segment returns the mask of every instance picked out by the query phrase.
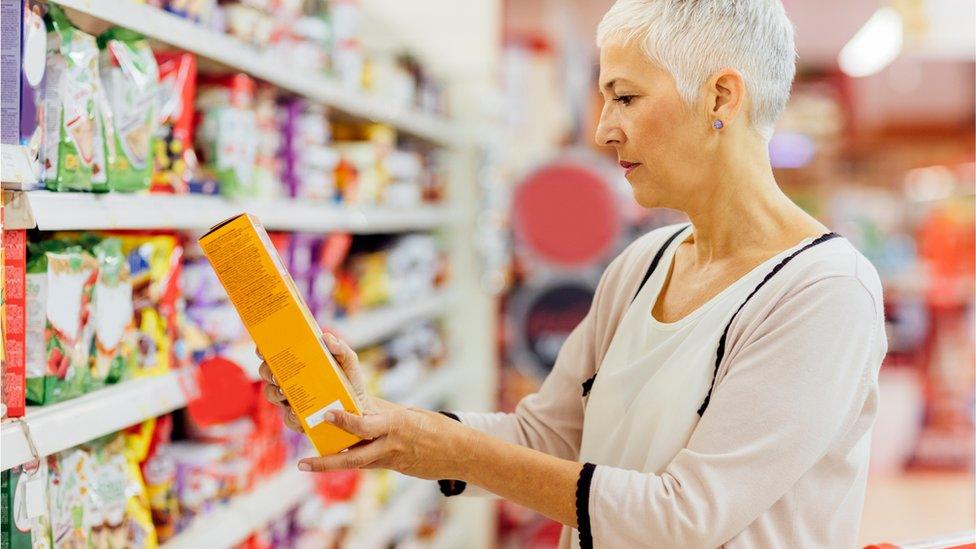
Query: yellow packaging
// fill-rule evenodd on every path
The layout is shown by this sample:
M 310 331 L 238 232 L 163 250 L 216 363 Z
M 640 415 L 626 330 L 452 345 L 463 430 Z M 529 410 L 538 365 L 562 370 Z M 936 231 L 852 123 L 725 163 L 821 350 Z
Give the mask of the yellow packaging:
M 320 455 L 334 454 L 358 442 L 359 438 L 324 421 L 326 411 L 340 408 L 361 415 L 362 409 L 340 367 L 322 342 L 320 329 L 314 320 L 266 232 L 254 216 L 242 214 L 215 226 L 198 241 L 252 338 L 261 352 L 309 438 Z

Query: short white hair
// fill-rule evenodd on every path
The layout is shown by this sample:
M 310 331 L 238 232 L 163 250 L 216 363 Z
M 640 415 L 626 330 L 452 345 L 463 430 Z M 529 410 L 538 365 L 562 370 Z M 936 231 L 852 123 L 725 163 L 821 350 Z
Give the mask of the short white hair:
M 713 73 L 725 68 L 735 69 L 742 75 L 751 104 L 750 118 L 756 130 L 767 139 L 771 138 L 775 122 L 787 103 L 795 71 L 794 29 L 779 0 L 617 0 L 604 16 L 597 30 L 597 46 L 602 47 L 608 40 L 621 39 L 626 43 L 638 42 L 651 61 L 671 73 L 681 96 L 691 106 L 697 99 L 700 88 Z

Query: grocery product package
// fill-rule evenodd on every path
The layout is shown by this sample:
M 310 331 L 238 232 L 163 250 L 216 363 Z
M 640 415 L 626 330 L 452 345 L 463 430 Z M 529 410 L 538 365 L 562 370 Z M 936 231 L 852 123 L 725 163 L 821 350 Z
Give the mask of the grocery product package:
M 51 527 L 48 508 L 48 480 L 47 461 L 43 459 L 38 462 L 17 466 L 2 472 L 2 493 L 0 499 L 2 506 L 2 527 L 0 531 L 4 549 L 48 549 L 52 547 L 51 536 Z
M 28 244 L 26 332 L 26 398 L 29 404 L 50 404 L 76 397 L 89 390 L 91 383 L 89 359 L 94 329 L 91 317 L 91 302 L 98 273 L 97 261 L 79 245 L 59 238 Z
M 175 345 L 179 338 L 179 303 L 181 299 L 179 281 L 182 259 L 182 248 L 175 236 L 167 235 L 127 235 L 118 237 L 122 244 L 122 252 L 126 255 L 132 281 L 133 295 L 133 320 L 136 330 L 138 352 L 130 362 L 127 375 L 137 378 L 163 374 L 178 366 Z
M 128 29 L 112 28 L 99 36 L 101 80 L 106 100 L 107 112 L 105 118 L 107 122 L 106 142 L 108 177 L 108 187 L 114 191 L 134 191 L 148 189 L 153 166 L 151 159 L 152 146 L 157 124 L 156 106 L 159 76 L 156 61 L 148 42 L 140 35 Z
M 106 238 L 93 245 L 92 252 L 98 264 L 98 271 L 93 298 L 94 320 L 94 335 L 91 353 L 93 386 L 117 382 L 125 376 L 127 365 L 133 360 L 137 360 L 133 319 L 133 291 L 128 262 L 122 251 L 122 242 L 116 238 Z
M 3 335 L 2 368 L 2 401 L 5 418 L 23 417 L 25 410 L 26 314 L 26 232 L 22 230 L 12 230 L 6 229 L 0 235 L 0 254 L 3 271 L 0 275 L 3 281 L 0 309 Z M 4 214 L 0 209 L 0 223 Z
M 153 141 L 153 168 L 151 187 L 154 192 L 186 193 L 193 178 L 196 159 L 193 147 L 193 135 L 194 99 L 196 92 L 197 68 L 196 57 L 188 53 L 163 52 L 155 54 L 159 76 L 159 84 L 157 88 L 157 116 L 156 137 Z
M 155 549 L 158 545 L 145 487 L 138 461 L 131 455 L 124 435 L 114 434 L 86 444 L 91 460 L 92 475 L 86 490 L 90 500 L 90 507 L 86 520 L 91 526 L 90 535 L 91 545 L 98 548 Z
M 47 62 L 43 95 L 44 145 L 41 152 L 46 186 L 53 191 L 91 190 L 96 186 L 103 186 L 107 183 L 102 114 L 99 106 L 102 101 L 102 93 L 98 72 L 98 48 L 94 37 L 73 27 L 60 7 L 51 4 L 48 15 Z
M 94 502 L 90 495 L 90 488 L 96 471 L 90 452 L 81 448 L 74 448 L 48 457 L 48 490 L 50 518 L 54 547 L 87 547 L 91 545 L 92 521 L 95 514 Z
M 145 485 L 147 498 L 152 520 L 155 527 L 157 542 L 163 543 L 174 535 L 179 510 L 174 487 L 175 475 L 175 464 L 169 448 L 173 424 L 172 415 L 167 415 L 157 418 L 152 418 L 129 429 L 126 433 L 128 455 L 139 465 Z
M 255 165 L 259 142 L 255 109 L 255 81 L 245 74 L 237 74 L 232 76 L 210 80 L 200 87 L 197 99 L 197 108 L 200 112 L 201 122 L 197 130 L 197 145 L 205 162 L 205 167 L 215 175 L 220 185 L 220 193 L 230 197 L 252 197 L 258 195 L 255 177 Z
M 215 226 L 200 239 L 200 244 L 252 337 L 279 381 L 306 433 L 320 455 L 336 453 L 360 441 L 357 437 L 324 421 L 325 414 L 330 410 L 343 409 L 358 414 L 362 414 L 362 407 L 340 368 L 323 343 L 320 331 L 264 229 L 253 216 L 242 214 Z

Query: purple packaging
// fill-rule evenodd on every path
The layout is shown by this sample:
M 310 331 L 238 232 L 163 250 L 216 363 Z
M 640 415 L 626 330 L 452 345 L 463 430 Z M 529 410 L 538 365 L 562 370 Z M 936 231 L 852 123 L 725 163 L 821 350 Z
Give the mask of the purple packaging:
M 3 73 L 4 77 L 3 87 L 4 95 L 3 143 L 18 143 L 27 147 L 33 140 L 38 148 L 42 140 L 38 108 L 40 104 L 46 66 L 47 32 L 43 19 L 47 9 L 45 4 L 37 0 L 3 0 L 4 39 L 3 43 L 4 57 Z M 14 70 L 8 72 L 7 43 L 9 34 L 6 26 L 9 17 L 9 22 L 20 24 L 18 40 L 9 40 L 17 46 L 17 65 L 12 65 Z M 16 122 L 8 127 L 8 93 L 17 99 L 9 105 L 16 113 Z M 19 81 L 12 92 L 8 87 L 7 77 Z M 11 17 L 7 15 L 16 13 L 16 17 Z M 8 2 L 12 5 L 8 12 Z M 12 133 L 19 133 L 15 138 Z
M 308 302 L 311 291 L 311 278 L 313 274 L 314 261 L 316 251 L 321 245 L 322 238 L 318 235 L 303 233 L 297 233 L 292 235 L 289 245 L 289 254 L 288 268 L 303 298 Z
M 0 98 L 0 141 L 4 144 L 19 144 L 20 138 L 18 131 L 19 121 L 21 61 L 21 30 L 23 4 L 18 0 L 1 0 L 0 7 L 3 39 L 0 43 Z

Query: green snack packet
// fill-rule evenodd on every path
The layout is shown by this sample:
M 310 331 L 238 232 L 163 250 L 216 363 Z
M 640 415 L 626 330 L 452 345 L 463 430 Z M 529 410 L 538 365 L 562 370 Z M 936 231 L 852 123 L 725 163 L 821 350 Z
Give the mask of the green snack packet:
M 49 513 L 47 460 L 43 459 L 36 465 L 25 464 L 2 472 L 2 533 L 0 537 L 3 549 L 48 549 L 52 547 Z
M 48 30 L 46 80 L 43 92 L 44 142 L 41 153 L 45 183 L 48 189 L 59 191 L 91 190 L 107 183 L 102 123 L 99 105 L 100 84 L 98 78 L 98 49 L 94 37 L 73 27 L 61 8 L 51 3 L 46 20 Z
M 113 28 L 99 36 L 98 43 L 101 53 L 101 79 L 105 97 L 106 128 L 105 141 L 108 170 L 108 188 L 114 191 L 135 191 L 148 189 L 152 172 L 152 158 L 153 142 L 157 124 L 156 113 L 156 102 L 159 84 L 158 67 L 153 53 L 147 41 L 139 34 L 127 29 Z
M 92 388 L 119 381 L 126 371 L 127 359 L 126 355 L 135 351 L 129 341 L 134 330 L 133 319 L 132 282 L 126 257 L 123 253 L 121 240 L 114 238 L 107 238 L 93 246 L 92 252 L 98 263 L 98 272 L 92 301 L 94 322 L 94 335 L 90 352 L 91 364 Z
M 27 318 L 26 397 L 28 403 L 38 405 L 51 404 L 79 396 L 90 388 L 91 380 L 89 357 L 94 327 L 90 321 L 90 306 L 98 273 L 96 260 L 79 246 L 63 240 L 48 240 L 28 245 L 26 313 Z

